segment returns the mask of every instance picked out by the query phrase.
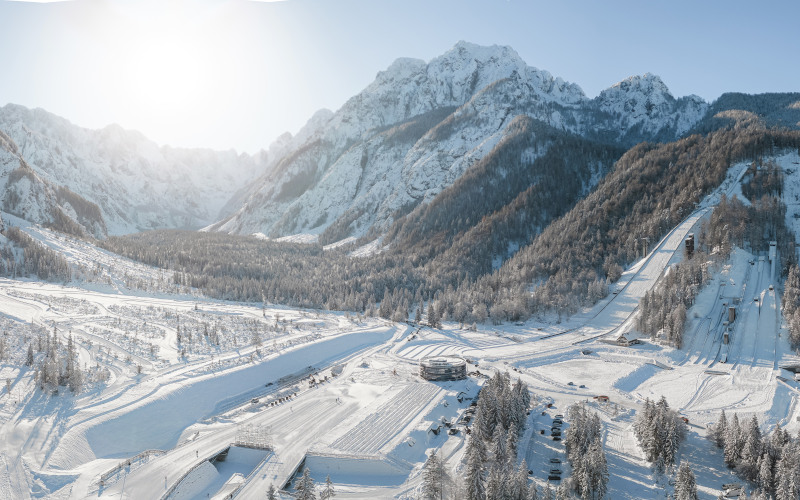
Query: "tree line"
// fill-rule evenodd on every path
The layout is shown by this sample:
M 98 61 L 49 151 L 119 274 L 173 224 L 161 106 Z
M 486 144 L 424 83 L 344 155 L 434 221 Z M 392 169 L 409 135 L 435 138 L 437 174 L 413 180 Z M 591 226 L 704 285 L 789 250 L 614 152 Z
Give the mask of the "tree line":
M 573 208 L 541 229 L 528 218 L 525 198 L 538 199 L 534 186 L 529 186 L 510 203 L 476 221 L 467 209 L 460 223 L 448 207 L 464 207 L 456 189 L 442 194 L 452 202 L 437 201 L 428 208 L 419 208 L 397 223 L 391 233 L 397 245 L 390 244 L 377 254 L 356 259 L 349 256 L 346 249 L 324 250 L 318 245 L 301 245 L 259 240 L 252 237 L 182 231 L 157 231 L 108 239 L 101 243 L 105 248 L 146 263 L 173 270 L 175 282 L 196 287 L 213 297 L 245 301 L 268 301 L 292 306 L 379 313 L 379 305 L 387 296 L 392 302 L 390 317 L 411 318 L 421 302 L 434 307 L 440 319 L 469 323 L 491 319 L 497 321 L 518 320 L 550 311 L 568 315 L 606 295 L 608 284 L 641 254 L 646 237 L 651 246 L 690 213 L 698 202 L 721 183 L 730 165 L 745 158 L 756 158 L 800 145 L 800 132 L 766 129 L 751 125 L 718 130 L 704 136 L 696 135 L 668 144 L 639 144 L 623 155 L 597 187 Z M 780 237 L 776 210 L 781 206 L 767 199 L 755 205 L 765 232 Z M 451 215 L 455 226 L 467 228 L 461 237 L 448 230 L 419 231 L 420 227 L 441 227 Z M 462 181 L 464 192 L 474 190 L 478 183 L 468 176 Z M 504 260 L 498 249 L 505 246 L 510 257 Z M 527 245 L 525 234 L 540 232 Z M 557 180 L 556 169 L 542 179 Z M 709 230 L 708 239 L 717 237 Z
M 729 421 L 723 409 L 717 422 L 712 428 L 709 437 L 715 445 L 723 450 L 725 464 L 736 471 L 740 477 L 755 484 L 757 488 L 751 499 L 796 500 L 800 495 L 800 476 L 797 471 L 800 463 L 800 438 L 793 438 L 778 423 L 769 436 L 763 435 L 756 414 L 742 424 L 736 412 Z

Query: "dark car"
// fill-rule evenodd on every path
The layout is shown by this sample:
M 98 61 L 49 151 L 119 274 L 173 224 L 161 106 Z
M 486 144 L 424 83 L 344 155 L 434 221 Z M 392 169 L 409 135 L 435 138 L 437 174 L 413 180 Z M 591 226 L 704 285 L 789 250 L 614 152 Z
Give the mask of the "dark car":
M 557 435 L 555 436 L 551 436 L 553 437 L 553 441 L 561 441 L 561 437 Z
M 551 458 L 550 461 L 550 463 L 556 464 L 560 464 L 561 462 L 560 458 Z
M 558 475 L 548 475 L 548 480 L 551 481 L 560 481 L 561 479 L 562 478 Z

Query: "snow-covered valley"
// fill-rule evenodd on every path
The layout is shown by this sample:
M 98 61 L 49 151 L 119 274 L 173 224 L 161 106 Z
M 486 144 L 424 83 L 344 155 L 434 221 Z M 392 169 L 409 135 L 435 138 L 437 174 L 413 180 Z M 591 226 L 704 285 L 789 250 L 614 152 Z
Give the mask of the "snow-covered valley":
M 766 434 L 777 424 L 795 434 L 798 430 L 800 384 L 782 367 L 800 363 L 788 344 L 780 309 L 780 283 L 767 258 L 736 249 L 728 262 L 719 265 L 689 311 L 683 348 L 677 350 L 645 337 L 636 345 L 619 345 L 619 335 L 637 338 L 635 323 L 640 298 L 683 257 L 684 239 L 700 228 L 723 194 L 737 196 L 747 164 L 734 164 L 722 186 L 620 278 L 615 293 L 561 323 L 548 317 L 519 324 L 481 325 L 474 331 L 446 321 L 441 329 L 335 312 L 293 309 L 271 304 L 245 304 L 212 300 L 191 289 L 174 285 L 163 271 L 128 261 L 82 241 L 3 215 L 34 238 L 67 257 L 76 278 L 66 285 L 9 279 L 0 279 L 0 315 L 8 353 L 0 368 L 0 379 L 9 381 L 0 401 L 0 495 L 8 498 L 262 498 L 270 484 L 282 489 L 303 463 L 319 485 L 330 475 L 340 498 L 417 498 L 422 484 L 422 465 L 431 450 L 437 450 L 454 477 L 463 476 L 468 407 L 478 390 L 495 371 L 507 371 L 527 384 L 533 397 L 518 456 L 528 464 L 533 481 L 545 485 L 551 457 L 564 457 L 564 446 L 545 432 L 553 418 L 578 401 L 599 413 L 608 461 L 610 498 L 657 498 L 670 489 L 669 477 L 653 472 L 631 429 L 645 399 L 664 398 L 688 420 L 688 436 L 678 458 L 692 462 L 701 498 L 717 498 L 722 484 L 738 481 L 706 434 L 723 409 L 745 421 L 756 414 Z M 26 366 L 26 352 L 31 344 L 36 362 L 45 355 L 37 344 L 66 343 L 73 338 L 84 377 L 81 389 L 39 390 L 33 367 Z M 419 362 L 424 356 L 454 354 L 467 358 L 470 376 L 464 381 L 430 382 L 419 377 Z M 784 170 L 794 168 L 799 158 L 795 152 L 775 158 Z M 785 199 L 795 199 L 800 184 L 787 179 Z M 737 303 L 736 321 L 727 326 L 728 304 Z M 442 422 L 455 422 L 456 433 L 443 432 Z M 227 461 L 215 460 L 230 446 Z M 722 338 L 730 325 L 729 342 Z

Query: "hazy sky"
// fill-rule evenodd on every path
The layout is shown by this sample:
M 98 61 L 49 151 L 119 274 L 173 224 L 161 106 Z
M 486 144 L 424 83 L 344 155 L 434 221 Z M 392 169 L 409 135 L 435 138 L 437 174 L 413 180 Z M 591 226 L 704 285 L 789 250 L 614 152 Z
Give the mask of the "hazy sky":
M 676 97 L 696 93 L 710 102 L 724 92 L 800 91 L 800 2 L 672 1 L 466 0 L 291 0 L 272 2 L 238 0 L 83 0 L 44 3 L 0 0 L 0 102 L 43 108 L 84 127 L 100 128 L 113 122 L 140 131 L 158 143 L 256 152 L 285 131 L 296 132 L 318 108 L 337 109 L 398 57 L 434 58 L 461 40 L 487 45 L 511 45 L 528 64 L 576 83 L 591 97 L 627 76 L 649 72 L 660 75 Z

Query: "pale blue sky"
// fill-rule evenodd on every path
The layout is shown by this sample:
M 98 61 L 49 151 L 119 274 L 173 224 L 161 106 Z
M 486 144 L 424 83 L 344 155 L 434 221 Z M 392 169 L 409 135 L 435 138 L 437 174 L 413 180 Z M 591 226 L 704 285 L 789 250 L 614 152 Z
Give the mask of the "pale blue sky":
M 0 106 L 9 102 L 46 109 L 84 127 L 99 128 L 113 122 L 140 131 L 160 144 L 208 147 L 253 152 L 268 145 L 283 131 L 295 133 L 318 108 L 337 109 L 398 57 L 434 58 L 461 40 L 487 45 L 511 45 L 528 64 L 576 83 L 591 97 L 627 76 L 649 72 L 660 75 L 676 97 L 694 93 L 710 101 L 727 91 L 747 92 L 800 91 L 800 28 L 800 3 L 795 0 L 757 4 L 750 2 L 627 1 L 411 0 L 288 0 L 280 3 L 239 0 L 80 0 L 50 3 L 0 1 Z

